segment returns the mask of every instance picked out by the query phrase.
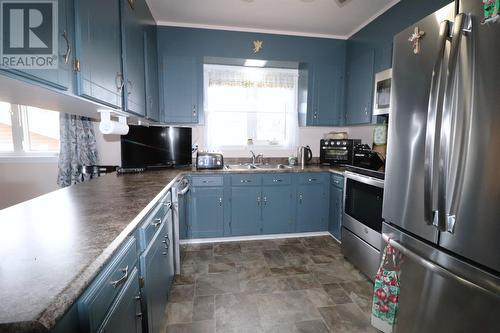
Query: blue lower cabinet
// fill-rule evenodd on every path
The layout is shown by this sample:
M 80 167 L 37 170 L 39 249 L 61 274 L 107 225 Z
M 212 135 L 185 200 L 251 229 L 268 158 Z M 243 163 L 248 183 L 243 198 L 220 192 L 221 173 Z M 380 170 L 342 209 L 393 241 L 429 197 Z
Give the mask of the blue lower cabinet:
M 329 179 L 328 174 L 321 174 L 306 173 L 300 174 L 297 187 L 297 209 L 296 232 L 309 232 L 326 231 L 328 227 L 329 203 Z
M 165 315 L 165 309 L 167 302 L 168 293 L 173 277 L 173 247 L 171 246 L 172 232 L 172 221 L 170 216 L 162 225 L 149 245 L 140 257 L 140 265 L 143 282 L 143 290 L 142 288 L 144 311 L 146 317 L 144 321 L 147 325 L 147 332 L 152 333 L 160 332 Z
M 187 231 L 187 238 L 204 238 L 223 237 L 223 230 L 224 202 L 223 187 L 199 186 L 201 187 L 192 187 L 187 197 L 188 202 Z
M 339 240 L 341 239 L 341 231 L 343 212 L 343 177 L 339 175 L 332 175 L 330 187 L 330 210 L 329 225 L 328 230 L 333 236 Z
M 262 215 L 261 205 L 263 204 L 263 200 L 260 186 L 247 186 L 233 187 L 231 188 L 231 216 L 229 225 L 232 237 L 233 236 L 254 235 L 262 233 Z
M 292 187 L 288 184 L 283 186 L 264 186 L 262 190 L 263 203 L 262 210 L 262 217 L 263 221 L 262 228 L 264 234 L 286 233 L 293 232 L 293 224 L 292 209 L 293 205 L 292 196 Z
M 107 326 L 106 322 L 115 321 L 108 318 L 117 306 L 122 309 L 123 305 L 118 306 L 117 303 L 120 303 L 124 293 L 128 295 L 133 292 L 127 290 L 127 288 L 134 288 L 139 286 L 136 276 L 134 283 L 133 276 L 136 271 L 137 255 L 138 257 L 135 237 L 130 237 L 114 256 L 106 267 L 101 272 L 87 289 L 78 301 L 78 312 L 81 331 L 93 333 L 103 331 L 102 327 Z M 135 312 L 132 318 L 122 319 L 130 322 L 135 321 Z M 122 332 L 136 332 L 131 327 Z M 134 293 L 134 297 L 138 294 L 139 293 Z
M 142 332 L 142 321 L 139 284 L 138 275 L 138 271 L 136 267 L 134 267 L 127 280 L 122 290 L 118 296 L 115 302 L 112 306 L 101 327 L 98 332 L 115 333 L 138 333 Z

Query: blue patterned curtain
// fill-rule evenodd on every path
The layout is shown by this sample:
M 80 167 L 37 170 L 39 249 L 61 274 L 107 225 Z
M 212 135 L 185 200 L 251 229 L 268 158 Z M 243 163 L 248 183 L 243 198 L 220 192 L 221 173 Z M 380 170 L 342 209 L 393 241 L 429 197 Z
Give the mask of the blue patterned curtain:
M 60 152 L 58 165 L 59 169 L 57 182 L 60 187 L 64 187 L 81 182 L 91 177 L 82 175 L 82 166 L 89 165 L 97 165 L 98 159 L 98 155 L 95 135 L 91 121 L 89 118 L 61 113 L 60 116 Z

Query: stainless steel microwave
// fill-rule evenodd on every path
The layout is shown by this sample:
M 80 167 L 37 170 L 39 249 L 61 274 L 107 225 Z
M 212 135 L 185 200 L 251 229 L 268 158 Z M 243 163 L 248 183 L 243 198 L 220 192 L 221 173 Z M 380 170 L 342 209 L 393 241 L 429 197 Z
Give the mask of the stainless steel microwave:
M 373 115 L 389 115 L 391 108 L 391 93 L 392 69 L 388 69 L 378 73 L 375 76 L 374 98 L 373 109 Z

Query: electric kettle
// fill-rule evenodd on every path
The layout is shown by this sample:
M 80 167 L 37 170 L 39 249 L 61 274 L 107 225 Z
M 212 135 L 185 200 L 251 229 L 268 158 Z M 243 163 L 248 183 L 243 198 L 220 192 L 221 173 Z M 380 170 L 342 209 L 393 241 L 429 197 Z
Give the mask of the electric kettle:
M 309 146 L 300 146 L 298 149 L 297 157 L 298 161 L 300 167 L 304 167 L 307 163 L 311 161 L 313 156 L 312 153 L 312 151 Z

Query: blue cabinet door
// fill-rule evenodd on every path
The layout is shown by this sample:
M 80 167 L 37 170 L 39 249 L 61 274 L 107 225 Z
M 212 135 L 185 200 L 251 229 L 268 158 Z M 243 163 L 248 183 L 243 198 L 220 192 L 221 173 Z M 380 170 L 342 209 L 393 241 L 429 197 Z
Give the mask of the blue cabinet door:
M 124 83 L 121 58 L 121 38 L 119 0 L 102 1 L 98 0 L 75 0 L 75 51 L 79 69 L 77 73 L 77 94 L 83 97 L 117 108 L 122 109 L 122 90 Z
M 323 64 L 315 64 L 314 76 L 313 105 L 313 125 L 324 126 L 334 126 L 341 125 L 343 120 L 342 106 L 343 100 L 343 67 L 339 65 Z
M 154 24 L 146 26 L 145 31 L 145 38 L 144 36 L 145 46 L 146 77 L 145 81 L 146 95 L 146 118 L 159 122 L 160 121 L 159 98 L 158 64 L 157 43 L 157 28 Z
M 292 210 L 293 206 L 292 197 L 292 187 L 288 185 L 283 186 L 264 186 L 262 190 L 262 221 L 263 234 L 285 233 L 292 232 L 293 228 Z
M 310 232 L 323 231 L 327 230 L 328 214 L 328 184 L 317 183 L 313 184 L 299 184 L 297 187 L 297 209 L 296 232 Z
M 206 238 L 221 237 L 223 234 L 223 196 L 223 187 L 192 187 L 189 192 L 188 199 L 189 210 L 188 215 L 188 238 Z
M 363 124 L 370 123 L 372 118 L 372 101 L 373 91 L 374 69 L 374 53 L 373 49 L 366 50 L 357 52 L 348 59 L 347 66 L 347 85 L 346 124 L 349 125 Z
M 262 233 L 262 212 L 261 207 L 262 203 L 261 188 L 260 186 L 245 186 L 237 187 L 233 186 L 231 189 L 231 210 L 230 227 L 232 236 L 255 235 Z
M 146 115 L 145 69 L 144 50 L 144 27 L 143 23 L 147 18 L 149 11 L 145 0 L 136 0 L 132 1 L 126 0 L 121 0 L 121 17 L 122 39 L 122 53 L 124 77 L 124 94 L 125 110 L 142 116 Z
M 160 69 L 160 76 L 162 79 L 162 103 L 161 107 L 162 113 L 162 121 L 168 123 L 190 123 L 194 124 L 198 123 L 198 117 L 200 105 L 199 102 L 199 86 L 202 82 L 202 64 L 197 57 L 183 56 L 164 56 L 162 60 L 162 65 Z
M 119 333 L 138 333 L 142 332 L 142 328 L 141 317 L 137 315 L 141 313 L 140 294 L 139 288 L 138 271 L 135 266 L 127 279 L 127 280 L 123 288 L 110 310 L 98 332 L 103 333 Z
M 2 68 L 1 71 L 21 77 L 31 81 L 48 85 L 61 90 L 67 90 L 71 87 L 73 74 L 72 67 L 73 64 L 74 32 L 73 0 L 57 0 L 58 8 L 58 34 L 58 65 L 57 69 L 27 69 L 19 70 Z
M 172 276 L 171 272 L 173 268 L 169 258 L 169 250 L 166 248 L 168 243 L 166 239 L 169 221 L 171 226 L 171 220 L 166 220 L 158 231 L 148 247 L 140 257 L 141 273 L 144 280 L 143 294 L 146 314 L 147 316 L 148 333 L 156 333 L 160 331 L 165 315 L 165 309 Z
M 344 77 L 343 73 L 344 69 L 343 64 L 338 64 L 334 65 L 328 64 L 310 64 L 300 63 L 299 68 L 298 91 L 299 126 L 337 126 L 343 124 L 343 107 Z
M 337 239 L 340 240 L 341 238 L 342 215 L 343 201 L 343 191 L 342 187 L 339 187 L 332 183 L 330 186 L 330 206 L 329 229 L 330 233 Z

